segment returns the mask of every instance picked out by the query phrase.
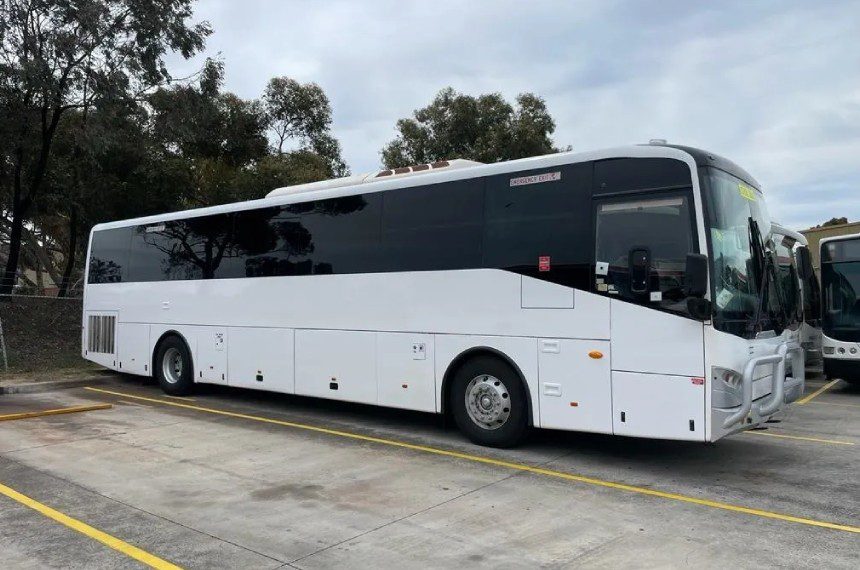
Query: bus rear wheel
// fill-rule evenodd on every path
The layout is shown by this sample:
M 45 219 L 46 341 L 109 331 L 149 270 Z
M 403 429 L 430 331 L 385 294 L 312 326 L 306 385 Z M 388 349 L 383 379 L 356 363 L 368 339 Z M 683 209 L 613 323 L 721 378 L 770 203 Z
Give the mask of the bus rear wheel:
M 186 343 L 181 339 L 175 336 L 169 336 L 160 343 L 156 355 L 154 365 L 155 373 L 160 386 L 165 393 L 172 395 L 186 395 L 192 393 L 194 387 L 192 359 Z
M 458 428 L 472 441 L 480 445 L 503 448 L 514 446 L 522 440 L 527 431 L 527 402 L 523 384 L 518 374 L 511 366 L 499 359 L 489 356 L 480 356 L 469 360 L 457 370 L 453 379 L 449 405 Z

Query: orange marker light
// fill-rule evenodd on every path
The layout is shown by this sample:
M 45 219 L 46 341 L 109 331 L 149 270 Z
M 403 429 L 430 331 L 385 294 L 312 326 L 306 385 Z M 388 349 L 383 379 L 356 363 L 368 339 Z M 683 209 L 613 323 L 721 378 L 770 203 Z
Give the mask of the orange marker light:
M 578 407 L 578 402 L 570 402 L 570 406 L 573 407 Z
M 589 357 L 593 359 L 599 359 L 603 357 L 603 353 L 597 350 L 593 350 L 588 353 Z

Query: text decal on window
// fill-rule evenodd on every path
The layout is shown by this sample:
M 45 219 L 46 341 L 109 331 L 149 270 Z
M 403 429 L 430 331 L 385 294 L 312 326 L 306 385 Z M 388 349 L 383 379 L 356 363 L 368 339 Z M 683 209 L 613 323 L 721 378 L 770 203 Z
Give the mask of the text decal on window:
M 536 175 L 514 178 L 510 179 L 510 187 L 514 187 L 535 184 L 561 180 L 561 171 L 557 171 L 553 172 Z

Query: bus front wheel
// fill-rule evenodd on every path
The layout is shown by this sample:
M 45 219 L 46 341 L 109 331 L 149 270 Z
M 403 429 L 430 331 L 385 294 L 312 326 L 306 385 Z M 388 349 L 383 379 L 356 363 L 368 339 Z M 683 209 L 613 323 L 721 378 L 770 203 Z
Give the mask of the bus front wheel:
M 191 393 L 194 387 L 192 359 L 186 343 L 181 339 L 175 336 L 169 336 L 160 343 L 156 355 L 154 366 L 157 379 L 163 391 L 171 395 L 186 395 Z
M 450 405 L 457 427 L 472 441 L 480 445 L 495 447 L 510 447 L 519 443 L 526 434 L 527 426 L 527 402 L 523 384 L 515 370 L 509 365 L 501 360 L 490 356 L 479 356 L 464 363 L 457 371 L 453 379 Z

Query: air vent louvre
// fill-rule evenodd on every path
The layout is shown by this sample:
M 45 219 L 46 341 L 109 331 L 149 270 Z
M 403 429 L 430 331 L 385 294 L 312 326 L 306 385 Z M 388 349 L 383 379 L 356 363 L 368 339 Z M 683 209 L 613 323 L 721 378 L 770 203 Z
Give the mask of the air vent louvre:
M 115 340 L 116 318 L 114 315 L 90 315 L 88 318 L 88 351 L 94 353 L 111 354 L 115 354 Z

